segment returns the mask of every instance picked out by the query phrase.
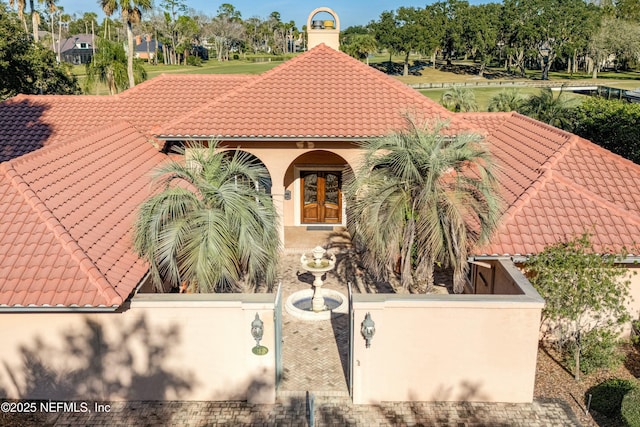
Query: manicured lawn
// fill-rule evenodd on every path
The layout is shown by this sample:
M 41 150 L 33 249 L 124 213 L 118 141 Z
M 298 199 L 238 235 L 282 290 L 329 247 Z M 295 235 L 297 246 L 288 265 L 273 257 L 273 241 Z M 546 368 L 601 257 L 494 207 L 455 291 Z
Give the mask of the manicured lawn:
M 475 95 L 479 111 L 487 111 L 490 99 L 504 89 L 501 87 L 487 87 L 485 88 L 478 88 L 472 89 Z M 441 96 L 448 89 L 429 89 L 427 90 L 420 90 L 421 93 L 431 99 L 439 103 Z M 539 93 L 540 89 L 533 87 L 522 87 L 518 89 L 521 94 L 525 96 L 533 95 Z M 578 102 L 585 98 L 584 96 L 567 92 L 566 96 L 573 98 Z
M 253 62 L 241 60 L 235 60 L 223 62 L 219 62 L 215 60 L 208 60 L 200 67 L 177 65 L 154 65 L 144 64 L 149 79 L 153 78 L 161 74 L 165 73 L 169 74 L 173 73 L 184 74 L 260 74 L 273 68 L 282 63 L 284 61 L 258 62 Z M 83 87 L 86 77 L 85 66 L 74 66 L 72 71 L 78 78 L 81 87 Z M 108 90 L 105 85 L 99 84 L 97 88 L 97 94 L 102 95 L 108 95 Z M 96 88 L 89 93 L 96 94 Z
M 247 61 L 243 59 L 219 62 L 214 59 L 209 60 L 199 67 L 176 65 L 155 65 L 144 64 L 149 79 L 164 73 L 197 74 L 260 74 L 273 68 L 284 61 L 276 60 L 268 62 L 269 57 L 260 57 L 266 62 L 253 62 L 249 56 Z M 494 83 L 502 79 L 489 79 L 472 74 L 466 74 L 462 72 L 449 72 L 427 67 L 420 70 L 421 75 L 393 76 L 405 84 L 432 83 L 477 83 L 481 85 L 485 83 Z M 571 75 L 565 72 L 550 72 L 550 80 L 559 82 L 581 79 L 590 81 L 595 85 L 604 85 L 626 89 L 640 88 L 640 71 L 630 72 L 607 72 L 599 73 L 598 79 L 592 80 L 590 75 L 582 73 Z M 489 99 L 502 89 L 489 87 L 474 89 L 481 111 L 486 111 Z M 424 95 L 439 102 L 444 89 L 421 90 Z M 86 79 L 85 66 L 73 66 L 73 73 L 78 77 L 81 87 Z M 388 54 L 376 54 L 369 60 L 372 64 L 385 62 L 389 60 Z M 107 88 L 102 84 L 96 90 L 91 90 L 92 94 L 108 94 Z M 521 92 L 526 95 L 537 93 L 538 89 L 522 87 Z M 411 55 L 411 64 L 414 60 L 429 61 L 425 56 Z M 530 78 L 539 78 L 541 71 L 531 71 L 527 73 Z M 395 55 L 391 59 L 397 64 L 402 64 L 404 57 Z M 474 65 L 470 62 L 460 62 L 453 63 L 462 66 Z M 509 81 L 528 81 L 522 78 L 508 78 Z M 489 71 L 503 71 L 500 69 L 489 69 Z

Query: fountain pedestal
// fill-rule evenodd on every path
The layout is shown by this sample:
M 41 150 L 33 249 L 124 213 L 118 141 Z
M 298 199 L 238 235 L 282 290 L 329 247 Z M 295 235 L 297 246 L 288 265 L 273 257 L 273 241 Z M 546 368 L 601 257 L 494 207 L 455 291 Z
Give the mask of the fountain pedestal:
M 335 267 L 336 259 L 334 254 L 329 257 L 325 257 L 326 250 L 321 247 L 317 247 L 312 251 L 313 259 L 307 258 L 306 254 L 301 256 L 300 261 L 302 269 L 310 273 L 314 276 L 313 289 L 307 289 L 294 292 L 287 300 L 285 306 L 287 312 L 296 317 L 305 320 L 327 320 L 346 313 L 348 309 L 347 298 L 339 292 L 323 288 L 323 283 L 322 276 L 328 271 Z
M 324 273 L 311 272 L 314 276 L 314 280 L 313 284 L 314 290 L 312 301 L 312 309 L 314 312 L 318 312 L 322 311 L 326 309 L 324 298 L 321 291 L 323 283 L 321 278 Z
M 314 290 L 312 301 L 312 310 L 315 312 L 320 312 L 326 310 L 326 306 L 322 292 L 322 288 L 323 284 L 322 277 L 326 272 L 334 268 L 336 260 L 335 255 L 332 254 L 330 258 L 325 258 L 326 250 L 318 245 L 312 252 L 313 256 L 313 260 L 308 259 L 305 254 L 302 255 L 300 260 L 302 268 L 314 276 L 314 280 L 313 284 Z

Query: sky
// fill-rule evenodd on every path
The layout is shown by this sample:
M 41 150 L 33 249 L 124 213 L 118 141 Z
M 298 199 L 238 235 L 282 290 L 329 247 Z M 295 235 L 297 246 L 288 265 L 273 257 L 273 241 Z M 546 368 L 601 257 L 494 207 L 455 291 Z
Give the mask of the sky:
M 435 1 L 417 0 L 386 1 L 376 0 L 318 0 L 314 1 L 304 0 L 277 0 L 273 1 L 239 0 L 214 1 L 209 0 L 185 0 L 187 6 L 212 17 L 222 3 L 230 3 L 241 12 L 242 18 L 258 17 L 265 18 L 269 16 L 271 12 L 276 11 L 280 13 L 282 21 L 288 22 L 292 20 L 296 22 L 298 29 L 305 25 L 309 13 L 318 7 L 324 6 L 333 9 L 340 19 L 341 29 L 345 29 L 350 26 L 357 25 L 364 25 L 373 20 L 377 20 L 382 12 L 386 10 L 394 10 L 401 6 L 423 7 Z M 98 5 L 98 0 L 59 0 L 59 5 L 63 6 L 65 13 L 82 15 L 82 13 L 91 11 L 99 14 L 99 20 L 104 17 Z M 469 4 L 478 4 L 488 2 L 480 0 L 470 0 Z M 155 5 L 159 4 L 161 0 L 154 0 Z

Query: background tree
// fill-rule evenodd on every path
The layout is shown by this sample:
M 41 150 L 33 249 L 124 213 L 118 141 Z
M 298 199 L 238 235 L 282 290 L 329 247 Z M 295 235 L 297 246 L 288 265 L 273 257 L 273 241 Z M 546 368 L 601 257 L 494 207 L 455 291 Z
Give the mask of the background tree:
M 616 100 L 608 100 L 596 97 L 589 97 L 576 108 L 572 117 L 572 121 L 575 125 L 571 131 L 603 147 L 636 163 L 640 164 L 640 104 Z
M 543 310 L 543 328 L 549 328 L 558 347 L 569 359 L 573 359 L 573 371 L 576 381 L 580 379 L 580 372 L 593 368 L 614 366 L 619 359 L 615 350 L 621 326 L 630 320 L 626 305 L 629 297 L 629 281 L 626 277 L 627 270 L 616 265 L 626 255 L 602 255 L 595 252 L 588 235 L 584 234 L 580 237 L 548 247 L 541 253 L 531 257 L 526 266 L 531 282 L 545 300 L 546 304 Z
M 163 56 L 166 64 L 177 64 L 178 62 L 177 56 L 178 36 L 178 21 L 179 13 L 184 13 L 188 10 L 184 0 L 162 0 L 160 6 L 163 11 L 161 20 L 159 22 L 164 30 L 163 48 L 164 54 Z
M 26 5 L 26 1 L 24 0 L 9 0 L 9 3 L 11 7 L 16 7 L 18 16 L 24 27 L 25 33 L 29 33 L 28 27 L 25 16 L 24 17 L 24 12 Z
M 425 29 L 420 18 L 420 13 L 417 9 L 408 7 L 401 7 L 395 12 L 382 12 L 380 21 L 372 25 L 374 30 L 375 36 L 379 43 L 391 53 L 401 53 L 404 55 L 403 70 L 403 76 L 408 76 L 409 58 L 411 52 L 418 51 L 423 49 L 425 40 L 424 35 Z
M 92 58 L 91 62 L 85 65 L 87 77 L 85 81 L 85 91 L 88 92 L 95 88 L 98 82 L 105 84 L 108 88 L 111 95 L 118 93 L 128 87 L 127 60 L 127 56 L 121 43 L 111 41 L 104 39 L 98 39 L 98 48 L 96 53 Z M 147 74 L 142 64 L 141 60 L 136 59 L 133 63 L 134 71 L 134 77 L 137 84 L 147 79 Z
M 431 129 L 408 119 L 408 130 L 364 143 L 364 160 L 356 175 L 347 185 L 349 204 L 349 229 L 356 244 L 364 248 L 363 261 L 371 273 L 383 280 L 390 280 L 400 262 L 399 275 L 403 288 L 413 288 L 415 283 L 420 287 L 433 285 L 434 264 L 453 268 L 454 292 L 463 292 L 467 262 L 467 255 L 472 246 L 487 239 L 495 227 L 500 211 L 500 205 L 492 159 L 480 136 L 469 134 L 452 137 L 443 133 L 444 124 L 434 124 Z
M 493 112 L 503 112 L 520 111 L 522 108 L 526 98 L 521 94 L 519 90 L 515 88 L 502 89 L 498 94 L 497 94 L 491 98 L 488 107 L 488 111 Z
M 377 42 L 373 34 L 364 33 L 366 34 L 350 34 L 346 36 L 343 36 L 342 41 L 340 45 L 340 49 L 351 56 L 357 59 L 366 61 L 367 65 L 369 64 L 369 55 L 377 51 Z
M 140 21 L 142 13 L 152 7 L 152 0 L 98 0 L 106 16 L 111 16 L 116 10 L 120 10 L 123 22 L 126 25 L 128 46 L 127 55 L 127 71 L 129 83 L 129 87 L 134 87 L 136 83 L 133 64 L 134 52 L 134 48 L 132 24 Z
M 463 112 L 476 111 L 479 109 L 476 101 L 474 92 L 467 88 L 459 86 L 453 86 L 442 94 L 440 102 L 444 107 L 455 112 Z
M 491 62 L 495 55 L 497 48 L 498 36 L 501 24 L 500 19 L 502 8 L 499 4 L 490 3 L 489 4 L 469 7 L 463 10 L 463 30 L 460 43 L 465 50 L 465 56 L 469 55 L 480 62 L 480 67 L 478 73 L 479 76 L 483 76 L 485 69 Z
M 596 61 L 593 71 L 593 78 L 597 78 L 598 71 L 603 67 L 610 56 L 615 57 L 616 69 L 628 69 L 630 63 L 637 62 L 640 57 L 640 24 L 624 20 L 609 18 L 605 18 L 602 23 L 599 29 L 593 36 L 591 44 L 591 51 Z
M 212 42 L 217 56 L 217 61 L 224 61 L 229 60 L 229 53 L 232 48 L 239 46 L 240 42 L 244 37 L 245 26 L 242 23 L 240 12 L 235 10 L 233 6 L 229 4 L 223 4 L 218 10 L 218 14 L 211 22 L 209 26 L 209 35 L 208 40 Z
M 40 45 L 33 44 L 30 38 L 21 25 L 20 20 L 14 13 L 9 13 L 4 4 L 0 3 L 0 101 L 20 93 L 29 94 L 75 94 L 80 92 L 76 77 L 71 73 L 70 67 L 66 64 L 58 64 L 53 51 Z
M 137 252 L 148 261 L 156 289 L 162 292 L 164 282 L 177 289 L 185 284 L 190 292 L 224 292 L 241 290 L 240 281 L 244 280 L 250 287 L 262 282 L 271 285 L 275 282 L 280 242 L 277 229 L 277 216 L 271 197 L 256 188 L 254 183 L 269 178 L 268 172 L 262 165 L 251 160 L 248 154 L 241 152 L 229 153 L 216 150 L 216 144 L 212 143 L 207 150 L 198 145 L 188 152 L 190 157 L 187 163 L 171 163 L 157 170 L 154 177 L 161 192 L 145 201 L 141 207 L 135 224 L 134 245 Z
M 440 8 L 445 18 L 441 42 L 441 47 L 443 51 L 444 58 L 450 66 L 451 61 L 458 52 L 464 50 L 462 40 L 464 29 L 466 22 L 469 17 L 469 5 L 467 1 L 459 0 L 448 0 L 445 2 L 436 3 L 436 7 Z

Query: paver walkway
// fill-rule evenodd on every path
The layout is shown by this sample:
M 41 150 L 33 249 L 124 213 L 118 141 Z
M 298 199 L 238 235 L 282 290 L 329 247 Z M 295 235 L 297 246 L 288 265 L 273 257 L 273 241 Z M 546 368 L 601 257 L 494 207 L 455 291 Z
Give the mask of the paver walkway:
M 329 392 L 335 396 L 348 396 L 347 378 L 348 370 L 349 325 L 347 314 L 329 320 L 319 321 L 306 321 L 293 317 L 283 307 L 283 364 L 284 374 L 279 390 L 279 396 L 287 396 L 294 392 L 318 391 Z M 305 251 L 301 249 L 289 249 L 283 258 L 281 264 L 282 294 L 284 303 L 293 292 L 312 288 L 313 275 L 300 271 L 300 255 Z M 326 273 L 323 287 L 340 292 L 347 298 L 348 293 L 346 280 L 334 271 Z
M 564 402 L 552 400 L 539 400 L 531 404 L 443 403 L 383 403 L 379 405 L 353 405 L 348 398 L 319 396 L 315 398 L 314 413 L 315 426 L 403 426 L 407 425 L 436 426 L 484 426 L 499 427 L 514 426 L 531 427 L 554 426 L 581 426 Z M 301 396 L 273 405 L 253 405 L 242 402 L 143 402 L 113 403 L 109 413 L 97 413 L 77 414 L 69 413 L 55 414 L 41 424 L 72 427 L 87 426 L 298 426 L 308 426 L 310 409 L 305 397 Z

